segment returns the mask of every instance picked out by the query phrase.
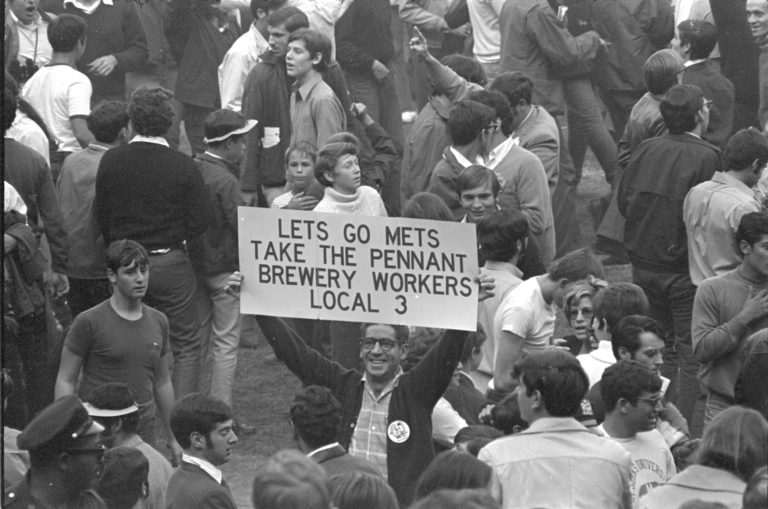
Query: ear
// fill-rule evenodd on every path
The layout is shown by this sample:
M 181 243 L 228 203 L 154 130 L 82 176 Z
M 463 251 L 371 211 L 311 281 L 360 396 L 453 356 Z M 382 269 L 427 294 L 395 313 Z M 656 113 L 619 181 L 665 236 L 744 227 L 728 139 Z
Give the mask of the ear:
M 207 445 L 205 436 L 198 432 L 192 432 L 190 435 L 190 443 L 192 448 L 204 450 L 207 449 Z
M 400 346 L 400 357 L 402 361 L 406 358 L 408 351 L 408 343 L 404 343 L 398 346 Z
M 106 272 L 108 280 L 109 280 L 111 284 L 115 284 L 117 275 L 113 270 L 108 268 Z
M 540 410 L 544 407 L 544 403 L 541 394 L 539 390 L 535 390 L 532 395 L 533 400 L 531 405 L 532 409 L 539 410 Z
M 327 181 L 331 183 L 331 185 L 334 181 L 334 176 L 333 171 L 329 170 L 325 170 L 323 173 L 323 175 Z
M 561 278 L 558 282 L 558 286 L 563 289 L 564 289 L 570 284 L 570 280 L 566 278 Z
M 629 360 L 631 360 L 631 354 L 625 347 L 621 346 L 618 349 L 618 354 L 619 352 L 620 359 Z
M 317 65 L 322 61 L 323 57 L 322 53 L 318 52 L 313 56 L 312 61 L 313 67 Z
M 751 253 L 752 249 L 751 245 L 745 240 L 741 240 L 738 246 L 739 250 L 742 255 L 743 256 L 747 256 Z
M 620 398 L 617 402 L 616 408 L 618 409 L 621 415 L 626 415 L 629 411 L 629 407 L 631 407 L 632 406 L 630 402 L 624 398 Z

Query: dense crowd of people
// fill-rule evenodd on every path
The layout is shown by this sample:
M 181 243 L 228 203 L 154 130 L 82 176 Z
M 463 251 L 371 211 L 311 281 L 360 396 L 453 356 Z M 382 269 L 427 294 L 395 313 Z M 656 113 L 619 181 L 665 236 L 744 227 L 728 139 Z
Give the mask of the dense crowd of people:
M 250 497 L 254 509 L 465 508 L 765 508 L 768 501 L 768 155 L 768 0 L 159 0 L 7 0 L 5 15 L 3 332 L 2 336 L 3 508 L 237 508 L 221 468 L 236 452 L 238 436 L 258 431 L 233 400 L 238 353 L 245 327 L 260 330 L 278 358 L 302 383 L 288 410 L 296 448 L 279 451 L 257 467 Z M 399 325 L 241 315 L 238 234 L 238 206 L 475 224 L 478 254 L 476 330 L 471 332 Z M 588 147 L 602 171 L 610 192 L 586 204 L 598 241 L 587 247 L 575 209 Z M 628 265 L 632 281 L 607 281 L 605 265 Z

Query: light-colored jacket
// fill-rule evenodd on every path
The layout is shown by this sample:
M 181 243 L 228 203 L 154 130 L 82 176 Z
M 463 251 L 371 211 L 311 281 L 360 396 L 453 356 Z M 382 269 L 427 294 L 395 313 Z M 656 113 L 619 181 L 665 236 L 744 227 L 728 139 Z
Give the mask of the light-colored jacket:
M 658 509 L 677 508 L 686 502 L 696 500 L 721 503 L 732 509 L 740 509 L 742 505 L 742 497 L 746 486 L 745 482 L 730 472 L 700 465 L 692 465 L 672 478 L 664 484 L 655 488 L 639 499 L 639 509 Z

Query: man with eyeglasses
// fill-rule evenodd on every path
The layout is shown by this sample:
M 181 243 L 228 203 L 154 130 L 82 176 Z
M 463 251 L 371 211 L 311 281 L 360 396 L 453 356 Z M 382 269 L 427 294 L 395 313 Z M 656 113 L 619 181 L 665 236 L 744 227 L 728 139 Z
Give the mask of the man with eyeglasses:
M 622 445 L 631 455 L 633 468 L 630 487 L 634 506 L 642 495 L 656 486 L 663 483 L 676 474 L 674 459 L 669 447 L 656 427 L 659 412 L 663 410 L 661 389 L 662 382 L 658 375 L 636 361 L 621 360 L 606 369 L 602 377 L 601 392 L 607 410 L 606 419 L 597 429 L 600 433 Z
M 345 368 L 308 347 L 297 333 L 277 317 L 257 316 L 256 320 L 273 348 L 278 359 L 282 360 L 304 385 L 317 385 L 329 388 L 341 404 L 341 419 L 337 441 L 353 456 L 368 460 L 381 471 L 396 493 L 400 504 L 407 505 L 410 501 L 416 480 L 434 457 L 431 418 L 433 408 L 448 386 L 462 353 L 467 333 L 462 331 L 447 331 L 418 364 L 405 374 L 400 365 L 407 353 L 408 328 L 400 325 L 369 323 L 361 325 L 360 356 L 364 372 Z M 492 295 L 493 281 L 483 276 L 478 276 L 480 301 Z M 230 286 L 238 288 L 243 275 L 236 272 L 230 279 Z
M 41 411 L 26 427 L 18 437 L 18 445 L 20 449 L 29 451 L 31 466 L 24 479 L 5 493 L 3 507 L 10 509 L 40 509 L 57 507 L 78 508 L 92 508 L 107 507 L 92 488 L 97 479 L 105 449 L 101 442 L 101 432 L 105 429 L 92 419 L 79 399 L 74 394 L 59 399 Z
M 663 337 L 671 338 L 667 350 L 669 364 L 665 366 L 664 375 L 674 380 L 679 379 L 679 394 L 675 401 L 686 419 L 691 422 L 699 392 L 699 385 L 696 376 L 699 365 L 694 356 L 691 343 L 691 321 L 694 297 L 696 288 L 690 279 L 686 231 L 683 215 L 683 203 L 689 190 L 696 185 L 709 179 L 721 168 L 720 149 L 701 138 L 709 122 L 710 106 L 702 90 L 694 85 L 677 85 L 670 88 L 659 107 L 668 133 L 662 136 L 645 140 L 633 152 L 619 186 L 617 198 L 619 211 L 625 218 L 624 241 L 632 266 L 632 281 L 644 290 L 650 303 L 649 315 L 659 321 L 664 328 Z

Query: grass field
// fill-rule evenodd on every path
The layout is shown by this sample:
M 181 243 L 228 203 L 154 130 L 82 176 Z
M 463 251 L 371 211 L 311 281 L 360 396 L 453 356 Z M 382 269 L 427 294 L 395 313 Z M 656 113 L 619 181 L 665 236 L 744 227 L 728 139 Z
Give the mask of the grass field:
M 224 466 L 223 470 L 240 508 L 251 508 L 250 492 L 255 470 L 269 455 L 283 448 L 294 446 L 287 413 L 291 400 L 300 387 L 298 380 L 279 362 L 264 360 L 272 350 L 261 337 L 251 331 L 244 339 L 250 346 L 240 350 L 235 387 L 235 410 L 240 418 L 257 426 L 259 431 L 255 434 L 241 437 L 231 461 Z M 590 246 L 595 240 L 594 229 L 585 205 L 589 200 L 606 193 L 608 187 L 593 158 L 589 158 L 579 188 L 579 214 L 582 233 Z M 629 266 L 621 265 L 606 267 L 608 281 L 620 281 L 629 280 Z M 567 330 L 561 318 L 558 322 L 558 335 Z

